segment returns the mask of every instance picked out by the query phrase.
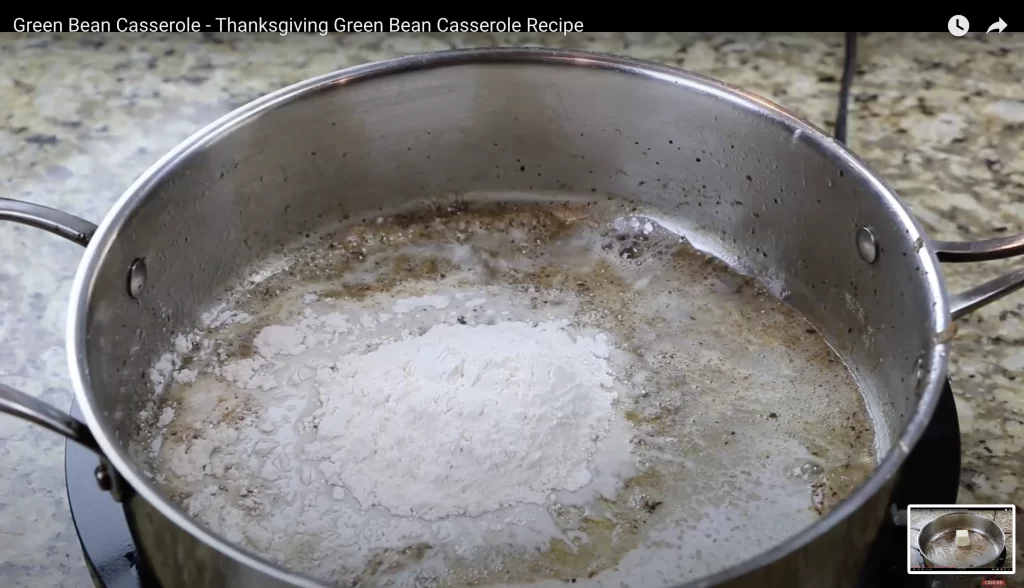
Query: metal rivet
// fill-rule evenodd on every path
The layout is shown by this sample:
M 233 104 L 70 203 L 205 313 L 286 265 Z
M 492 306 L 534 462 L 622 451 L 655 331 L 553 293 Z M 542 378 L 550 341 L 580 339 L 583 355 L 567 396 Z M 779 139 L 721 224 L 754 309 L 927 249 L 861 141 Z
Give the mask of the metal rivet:
M 878 254 L 878 248 L 876 240 L 871 230 L 866 227 L 859 227 L 856 233 L 856 242 L 859 254 L 865 262 L 872 264 L 876 261 Z
M 147 274 L 145 260 L 141 258 L 135 260 L 130 267 L 128 275 L 128 293 L 133 298 L 138 298 L 142 292 L 146 284 Z
M 101 464 L 96 467 L 94 474 L 96 481 L 101 490 L 108 491 L 112 488 L 112 478 L 105 465 Z

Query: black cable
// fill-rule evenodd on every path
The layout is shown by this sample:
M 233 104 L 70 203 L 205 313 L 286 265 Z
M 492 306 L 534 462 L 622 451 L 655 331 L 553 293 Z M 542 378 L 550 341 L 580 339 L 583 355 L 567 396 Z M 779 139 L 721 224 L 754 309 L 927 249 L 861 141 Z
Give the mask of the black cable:
M 845 35 L 845 51 L 843 72 L 840 84 L 839 100 L 835 123 L 834 137 L 844 145 L 847 141 L 847 130 L 848 108 L 851 87 L 856 70 L 856 33 L 848 31 Z

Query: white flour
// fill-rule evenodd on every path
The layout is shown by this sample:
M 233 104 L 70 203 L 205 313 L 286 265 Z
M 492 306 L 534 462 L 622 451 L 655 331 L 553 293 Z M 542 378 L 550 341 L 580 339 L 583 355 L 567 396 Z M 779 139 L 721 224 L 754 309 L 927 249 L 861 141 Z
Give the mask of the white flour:
M 614 397 L 603 336 L 597 341 L 581 337 L 574 342 L 556 323 L 543 323 L 535 327 L 523 322 L 504 322 L 489 326 L 437 325 L 422 336 L 388 344 L 366 355 L 349 354 L 334 364 L 316 365 L 313 377 L 322 404 L 312 420 L 318 420 L 317 443 L 306 448 L 305 459 L 330 460 L 320 470 L 342 481 L 363 507 L 378 505 L 397 515 L 433 519 L 462 514 L 474 516 L 506 506 L 543 502 L 552 491 L 579 491 L 592 480 L 587 461 L 595 454 L 597 441 L 610 429 Z M 294 342 L 286 333 L 278 333 L 283 345 Z
M 182 385 L 177 406 L 163 409 L 156 425 L 170 432 L 154 440 L 150 449 L 175 488 L 185 491 L 184 503 L 192 515 L 232 540 L 241 541 L 300 571 L 328 579 L 359 573 L 372 553 L 423 543 L 455 553 L 508 543 L 542 545 L 560 534 L 547 509 L 554 504 L 583 504 L 600 494 L 611 496 L 632 467 L 628 434 L 615 409 L 617 393 L 606 336 L 571 336 L 564 321 L 524 322 L 535 311 L 501 312 L 501 323 L 485 297 L 462 301 L 460 292 L 454 296 L 423 296 L 384 302 L 378 314 L 305 311 L 301 320 L 260 328 L 252 343 L 256 355 L 207 368 L 183 369 L 179 355 L 169 354 L 158 362 L 150 376 L 158 390 L 171 382 Z M 234 315 L 223 321 L 224 311 L 203 318 L 206 324 L 225 326 L 242 322 Z M 492 324 L 465 324 L 461 314 L 478 311 Z M 175 351 L 195 346 L 210 352 L 213 346 L 180 337 Z M 415 337 L 406 330 L 413 324 L 424 333 Z

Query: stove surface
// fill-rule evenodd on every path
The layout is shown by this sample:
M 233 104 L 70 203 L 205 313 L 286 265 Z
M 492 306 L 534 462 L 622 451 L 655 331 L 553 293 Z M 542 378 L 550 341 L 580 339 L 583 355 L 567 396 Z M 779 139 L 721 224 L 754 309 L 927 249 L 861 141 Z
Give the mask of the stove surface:
M 69 441 L 66 446 L 65 467 L 70 508 L 86 561 L 95 585 L 106 588 L 149 588 L 159 585 L 145 572 L 145 562 L 138 554 L 123 511 L 95 482 L 94 470 L 99 463 L 95 454 Z M 908 504 L 955 504 L 959 483 L 960 461 L 959 424 L 951 388 L 947 382 L 936 414 L 918 445 L 908 458 L 893 494 L 893 505 L 902 510 Z M 891 518 L 886 516 L 857 587 L 886 588 L 929 587 L 932 577 L 906 575 L 906 527 L 895 525 Z M 82 416 L 75 403 L 70 413 L 78 419 Z
M 137 588 L 159 586 L 155 581 L 144 581 L 148 576 L 140 570 L 141 566 L 137 558 L 137 550 L 121 506 L 112 499 L 109 494 L 98 487 L 94 472 L 100 461 L 95 454 L 73 442 L 67 441 L 65 452 L 66 487 L 72 517 L 89 571 L 95 585 L 104 588 Z M 76 400 L 71 407 L 71 415 L 80 420 L 82 416 Z

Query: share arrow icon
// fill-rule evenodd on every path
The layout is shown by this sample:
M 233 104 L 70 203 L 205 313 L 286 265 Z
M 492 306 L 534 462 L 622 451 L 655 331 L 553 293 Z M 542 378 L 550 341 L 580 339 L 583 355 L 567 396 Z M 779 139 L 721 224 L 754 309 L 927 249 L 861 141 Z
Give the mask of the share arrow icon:
M 998 33 L 1000 33 L 1007 28 L 1007 23 L 1000 17 L 997 22 L 993 23 L 987 30 L 986 34 L 995 31 Z

